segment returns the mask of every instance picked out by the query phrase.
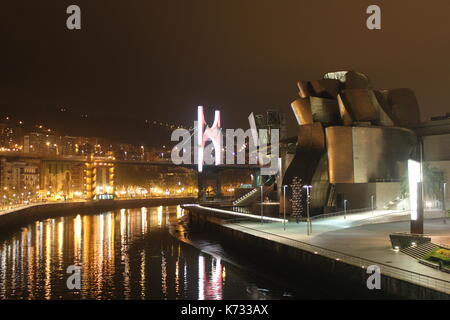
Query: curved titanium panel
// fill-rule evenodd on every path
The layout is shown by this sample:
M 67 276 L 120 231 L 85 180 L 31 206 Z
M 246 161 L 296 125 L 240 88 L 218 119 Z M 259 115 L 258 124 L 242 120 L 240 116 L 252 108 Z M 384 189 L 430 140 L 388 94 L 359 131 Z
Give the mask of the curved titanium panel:
M 330 184 L 329 185 L 328 164 L 327 155 L 323 154 L 318 164 L 312 179 L 311 199 L 311 203 L 310 203 L 313 213 L 321 213 L 322 209 L 327 204 L 329 188 Z
M 401 166 L 410 156 L 416 146 L 417 140 L 415 133 L 407 129 L 395 127 L 328 127 L 326 131 L 328 150 L 329 172 L 331 183 L 363 183 L 379 181 L 396 181 L 400 180 L 402 173 Z
M 371 86 L 370 81 L 368 77 L 362 73 L 357 72 L 353 71 L 348 71 L 345 75 L 345 88 L 348 89 L 367 89 L 371 88 Z
M 283 179 L 283 185 L 290 185 L 293 178 L 296 176 L 302 179 L 303 184 L 311 184 L 312 179 L 318 164 L 322 156 L 325 152 L 325 136 L 323 127 L 321 123 L 314 123 L 305 125 L 299 126 L 298 135 L 298 141 L 295 156 L 285 173 Z
M 291 107 L 299 125 L 311 124 L 314 122 L 320 122 L 326 125 L 335 125 L 341 123 L 338 104 L 336 100 L 316 97 L 310 97 L 306 98 L 302 98 L 298 99 L 291 103 Z
M 354 182 L 353 157 L 352 127 L 344 126 L 339 127 L 330 127 L 326 128 L 326 134 L 329 174 L 330 183 L 350 183 Z
M 309 82 L 312 88 L 312 92 L 313 92 L 312 96 L 325 98 L 332 99 L 336 99 L 337 95 L 339 92 L 341 84 L 338 80 L 328 79 L 323 79 L 319 80 L 315 80 Z
M 302 80 L 297 83 L 299 90 L 299 96 L 302 98 L 312 97 L 316 97 L 332 99 L 336 99 L 338 93 L 341 87 L 341 83 L 337 80 L 331 79 L 319 79 L 321 80 L 306 81 Z
M 371 87 L 370 81 L 368 77 L 362 73 L 357 72 L 353 71 L 339 71 L 337 72 L 331 72 L 327 73 L 322 77 L 325 79 L 334 79 L 340 82 L 345 84 L 345 88 L 350 89 L 367 89 Z
M 417 143 L 417 138 L 414 132 L 407 129 L 395 127 L 352 127 L 353 145 L 353 159 L 355 178 L 355 183 L 362 183 L 380 181 L 399 181 L 403 173 L 400 166 L 401 164 L 406 162 L 411 155 Z
M 373 92 L 380 108 L 380 125 L 387 126 L 399 126 L 399 122 L 397 118 L 393 113 L 388 103 L 387 98 L 381 91 L 375 90 Z
M 291 103 L 291 107 L 293 111 L 299 125 L 311 124 L 313 123 L 313 119 L 311 110 L 311 106 L 309 98 L 302 98 L 296 100 Z
M 352 125 L 354 120 L 353 119 L 346 106 L 346 103 L 348 106 L 348 102 L 344 102 L 345 97 L 344 99 L 339 93 L 337 100 L 338 100 L 339 111 L 342 122 L 344 126 L 348 126 Z
M 363 89 L 347 89 L 342 91 L 340 95 L 346 109 L 355 121 L 369 121 L 373 123 L 378 123 L 380 118 L 379 111 L 382 107 L 377 107 L 378 103 L 375 96 L 371 90 Z
M 324 98 L 314 97 L 310 97 L 310 101 L 312 116 L 314 122 L 320 122 L 324 125 L 336 125 L 341 123 L 338 104 L 336 100 Z
M 298 80 L 297 85 L 299 90 L 299 94 L 300 98 L 308 98 L 312 93 L 309 87 L 309 82 L 307 81 L 301 81 L 303 80 L 299 81 Z
M 418 103 L 414 93 L 412 90 L 403 88 L 404 89 L 395 89 L 387 91 L 387 99 L 392 111 L 392 112 L 399 121 L 399 125 L 410 128 L 416 126 L 420 123 L 420 111 Z

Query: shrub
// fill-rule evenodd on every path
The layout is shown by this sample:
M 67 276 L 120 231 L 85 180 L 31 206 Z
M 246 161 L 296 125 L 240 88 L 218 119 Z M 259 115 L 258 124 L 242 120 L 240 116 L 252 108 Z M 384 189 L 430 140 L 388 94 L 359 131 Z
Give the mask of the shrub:
M 426 255 L 425 260 L 426 260 L 434 262 L 442 262 L 445 267 L 450 267 L 450 250 L 441 248 L 437 248 L 435 249 Z

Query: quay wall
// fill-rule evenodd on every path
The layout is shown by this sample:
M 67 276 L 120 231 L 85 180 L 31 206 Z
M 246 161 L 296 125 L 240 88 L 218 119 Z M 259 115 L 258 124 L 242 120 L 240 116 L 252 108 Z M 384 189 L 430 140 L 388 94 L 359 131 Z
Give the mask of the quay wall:
M 6 230 L 39 220 L 58 216 L 78 214 L 92 213 L 123 208 L 134 208 L 146 206 L 175 205 L 193 203 L 196 199 L 189 197 L 184 198 L 162 198 L 140 199 L 115 200 L 93 201 L 65 202 L 48 203 L 32 204 L 24 207 L 16 208 L 4 213 L 0 213 L 0 230 Z

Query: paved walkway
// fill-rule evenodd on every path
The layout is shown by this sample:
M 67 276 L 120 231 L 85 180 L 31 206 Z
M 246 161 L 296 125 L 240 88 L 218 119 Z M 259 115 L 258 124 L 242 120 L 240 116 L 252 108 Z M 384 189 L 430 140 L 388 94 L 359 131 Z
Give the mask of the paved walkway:
M 351 257 L 366 259 L 378 263 L 381 267 L 381 271 L 392 274 L 396 272 L 395 268 L 404 269 L 398 273 L 404 278 L 411 277 L 410 281 L 428 284 L 429 280 L 425 277 L 437 278 L 436 285 L 440 286 L 444 285 L 445 290 L 440 290 L 450 294 L 449 283 L 442 283 L 438 280 L 450 281 L 450 274 L 422 265 L 415 259 L 407 255 L 392 249 L 390 241 L 389 234 L 396 232 L 408 232 L 410 225 L 408 213 L 392 213 L 386 216 L 386 212 L 377 212 L 373 217 L 371 212 L 344 217 L 340 216 L 323 219 L 313 222 L 313 233 L 310 237 L 306 235 L 306 223 L 297 224 L 293 222 L 288 223 L 285 231 L 283 223 L 235 222 L 226 226 L 283 243 L 312 251 L 322 249 L 335 251 L 352 257 L 343 256 L 342 260 L 349 259 L 353 263 L 365 263 Z M 426 218 L 424 228 L 426 234 L 431 236 L 433 242 L 450 245 L 450 218 L 445 225 L 442 218 L 442 211 L 431 211 L 426 213 Z M 394 220 L 391 222 L 377 223 L 385 220 Z M 408 276 L 407 271 L 417 274 Z M 340 257 L 335 252 L 331 257 Z M 309 244 L 318 248 L 312 247 L 308 248 Z M 434 283 L 428 286 L 434 287 Z

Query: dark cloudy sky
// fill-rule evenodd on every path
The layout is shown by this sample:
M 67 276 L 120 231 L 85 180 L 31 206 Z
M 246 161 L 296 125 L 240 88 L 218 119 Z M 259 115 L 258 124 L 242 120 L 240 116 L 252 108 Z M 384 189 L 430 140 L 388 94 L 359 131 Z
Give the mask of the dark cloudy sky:
M 249 112 L 261 112 L 274 106 L 290 113 L 289 104 L 297 95 L 296 80 L 321 78 L 324 72 L 353 69 L 367 74 L 377 89 L 407 87 L 415 90 L 424 119 L 450 111 L 450 2 L 446 0 L 415 1 L 317 0 L 109 0 L 23 0 L 2 2 L 0 13 L 0 106 L 4 111 L 25 110 L 27 119 L 39 119 L 63 106 L 70 109 L 74 114 L 86 113 L 99 119 L 99 127 L 112 135 L 122 134 L 108 125 L 108 119 L 120 119 L 139 122 L 145 119 L 171 122 L 189 125 L 194 121 L 196 105 L 201 104 L 210 109 L 222 109 L 223 127 L 246 127 Z M 376 3 L 382 7 L 382 31 L 366 30 L 366 7 Z M 71 4 L 80 5 L 82 12 L 82 31 L 66 30 L 66 7 Z M 128 126 L 123 128 L 125 137 L 148 136 L 148 132 Z

